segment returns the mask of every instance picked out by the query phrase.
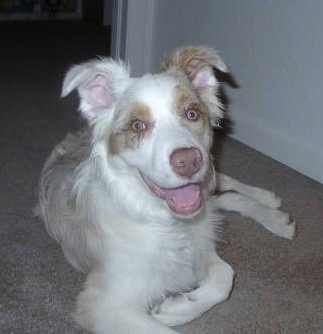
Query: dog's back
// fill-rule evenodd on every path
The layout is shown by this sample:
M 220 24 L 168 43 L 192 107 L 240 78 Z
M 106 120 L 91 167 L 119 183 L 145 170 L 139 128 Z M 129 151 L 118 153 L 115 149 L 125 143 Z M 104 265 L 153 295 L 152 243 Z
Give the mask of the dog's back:
M 77 202 L 77 195 L 74 189 L 77 184 L 78 173 L 81 167 L 90 157 L 90 137 L 88 131 L 80 131 L 75 133 L 69 133 L 64 140 L 57 144 L 46 161 L 41 175 L 39 195 L 39 203 L 37 209 L 37 214 L 42 218 L 49 233 L 53 238 L 61 244 L 67 258 L 73 266 L 82 271 L 87 270 L 87 264 L 83 262 L 86 258 L 83 253 L 83 261 L 76 261 L 76 257 L 71 255 L 71 247 L 77 247 L 80 251 L 85 248 L 78 243 L 84 243 L 83 232 L 84 223 L 80 223 L 81 215 L 77 213 L 76 200 Z M 78 255 L 77 258 L 82 259 Z

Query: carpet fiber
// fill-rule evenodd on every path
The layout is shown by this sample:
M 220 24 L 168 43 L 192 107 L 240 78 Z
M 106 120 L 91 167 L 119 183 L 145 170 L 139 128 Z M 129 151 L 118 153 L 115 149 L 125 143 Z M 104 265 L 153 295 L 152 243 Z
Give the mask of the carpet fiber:
M 47 235 L 41 222 L 33 217 L 32 210 L 36 202 L 37 184 L 42 166 L 51 149 L 68 131 L 78 128 L 79 124 L 75 113 L 77 102 L 75 95 L 62 100 L 58 98 L 64 73 L 70 64 L 98 55 L 108 55 L 108 31 L 92 23 L 77 23 L 54 22 L 45 24 L 37 23 L 11 23 L 0 24 L 0 166 L 0 333 L 23 334 L 85 333 L 74 324 L 71 316 L 76 296 L 81 289 L 84 277 L 67 264 L 58 245 Z M 222 334 L 279 333 L 304 334 L 323 333 L 323 250 L 323 186 L 238 142 L 228 138 L 222 144 L 220 166 L 222 171 L 244 182 L 273 190 L 283 199 L 283 208 L 297 220 L 299 231 L 295 240 L 291 242 L 274 236 L 250 220 L 234 214 L 227 214 L 223 241 L 219 246 L 219 252 L 222 258 L 233 266 L 236 274 L 234 288 L 229 300 L 213 308 L 198 320 L 176 329 L 181 333 L 193 334 Z

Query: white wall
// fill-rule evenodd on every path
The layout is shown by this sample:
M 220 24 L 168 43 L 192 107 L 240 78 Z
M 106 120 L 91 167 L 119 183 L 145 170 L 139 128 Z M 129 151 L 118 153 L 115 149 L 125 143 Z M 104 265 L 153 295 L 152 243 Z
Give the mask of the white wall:
M 252 147 L 323 183 L 323 35 L 323 1 L 315 0 L 246 0 L 242 1 L 232 0 L 155 0 L 150 67 L 154 69 L 158 67 L 162 55 L 175 47 L 188 43 L 206 44 L 215 47 L 224 58 L 240 87 L 239 89 L 226 89 L 231 102 L 228 113 L 234 122 L 234 137 Z

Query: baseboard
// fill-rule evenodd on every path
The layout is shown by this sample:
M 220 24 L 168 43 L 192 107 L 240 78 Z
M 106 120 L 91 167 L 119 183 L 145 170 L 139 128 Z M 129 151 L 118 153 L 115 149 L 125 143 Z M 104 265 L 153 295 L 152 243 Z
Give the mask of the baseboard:
M 242 112 L 236 112 L 231 115 L 233 123 L 233 131 L 231 136 L 241 142 L 300 172 L 305 175 L 323 184 L 323 149 L 316 143 L 311 142 L 306 139 L 299 136 L 292 135 L 282 128 L 267 121 Z

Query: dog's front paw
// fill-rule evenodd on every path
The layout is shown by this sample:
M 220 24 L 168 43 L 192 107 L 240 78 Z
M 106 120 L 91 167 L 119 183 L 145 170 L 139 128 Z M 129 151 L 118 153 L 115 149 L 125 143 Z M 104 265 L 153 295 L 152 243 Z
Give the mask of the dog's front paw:
M 277 210 L 271 210 L 266 218 L 266 223 L 264 224 L 266 228 L 278 236 L 286 238 L 291 240 L 295 237 L 296 233 L 296 223 L 287 213 Z
M 198 317 L 195 311 L 195 305 L 196 301 L 193 294 L 189 293 L 185 293 L 174 296 L 167 297 L 161 304 L 156 305 L 154 309 L 151 312 L 152 317 L 167 326 L 172 326 L 181 325 L 186 323 Z

